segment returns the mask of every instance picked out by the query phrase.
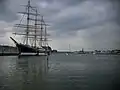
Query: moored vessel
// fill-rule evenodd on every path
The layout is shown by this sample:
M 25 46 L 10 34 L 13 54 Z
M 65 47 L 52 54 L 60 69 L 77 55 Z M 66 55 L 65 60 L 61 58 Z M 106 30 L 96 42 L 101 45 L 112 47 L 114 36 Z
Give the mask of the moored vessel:
M 22 19 L 20 20 L 20 24 L 15 24 L 15 29 L 16 27 L 15 31 L 17 32 L 12 33 L 16 36 L 17 35 L 22 36 L 22 42 L 20 43 L 17 41 L 12 37 L 10 37 L 11 39 L 15 44 L 18 49 L 19 53 L 19 55 L 25 54 L 40 55 L 50 55 L 50 54 L 52 50 L 50 46 L 48 44 L 48 37 L 46 37 L 50 35 L 47 33 L 47 29 L 46 29 L 49 25 L 45 23 L 43 16 L 42 17 L 40 13 L 39 13 L 37 8 L 32 6 L 31 7 L 31 3 L 30 0 L 29 0 L 27 5 L 24 5 L 26 9 L 26 11 L 24 12 L 18 12 L 23 15 Z M 23 21 L 25 22 L 22 22 Z

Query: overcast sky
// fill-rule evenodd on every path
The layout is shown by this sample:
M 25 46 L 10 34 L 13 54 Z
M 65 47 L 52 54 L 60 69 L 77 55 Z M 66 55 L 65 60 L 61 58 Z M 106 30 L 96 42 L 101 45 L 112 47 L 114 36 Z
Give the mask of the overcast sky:
M 51 35 L 49 38 L 53 40 L 49 42 L 50 46 L 54 49 L 64 50 L 68 50 L 69 48 L 69 43 L 70 45 L 72 50 L 81 50 L 81 48 L 85 48 L 86 50 L 99 49 L 107 49 L 120 48 L 120 41 L 119 37 L 120 33 L 120 19 L 119 17 L 120 13 L 119 7 L 120 9 L 120 1 L 118 0 L 31 0 L 33 5 L 36 5 L 39 9 L 41 14 L 44 16 L 46 23 L 48 23 L 51 25 L 48 29 L 48 30 Z M 19 23 L 18 21 L 20 18 L 17 13 L 18 11 L 22 11 L 25 9 L 19 5 L 25 5 L 27 2 L 27 0 L 0 0 L 0 44 L 7 44 L 14 45 L 14 43 L 8 38 L 12 35 L 14 37 L 12 34 L 13 28 L 12 30 L 14 23 Z

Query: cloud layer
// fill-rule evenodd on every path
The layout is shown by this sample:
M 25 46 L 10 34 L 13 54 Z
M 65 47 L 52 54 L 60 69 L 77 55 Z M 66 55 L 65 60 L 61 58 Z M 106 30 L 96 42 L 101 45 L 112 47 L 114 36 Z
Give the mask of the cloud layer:
M 50 38 L 54 41 L 50 42 L 51 47 L 61 50 L 68 50 L 68 45 L 71 44 L 72 51 L 73 50 L 78 50 L 82 48 L 89 49 L 102 49 L 119 48 L 120 42 L 119 37 L 120 31 L 119 6 L 119 1 L 115 0 L 67 0 L 36 0 L 32 1 L 34 6 L 35 4 L 39 9 L 41 14 L 44 15 L 45 21 L 49 23 L 50 23 L 51 26 L 47 28 L 51 34 Z M 12 26 L 18 19 L 19 18 L 16 12 L 24 10 L 20 5 L 27 3 L 27 0 L 4 0 L 0 0 L 0 22 L 1 22 L 0 26 L 1 26 L 0 30 L 2 34 L 3 35 L 9 37 L 9 36 L 11 32 L 8 33 L 8 31 L 12 31 Z M 5 37 L 4 38 L 7 42 L 8 38 Z M 5 43 L 2 40 L 1 41 L 1 43 Z M 5 28 L 7 28 L 7 31 L 6 30 Z M 9 27 L 10 30 L 8 30 Z

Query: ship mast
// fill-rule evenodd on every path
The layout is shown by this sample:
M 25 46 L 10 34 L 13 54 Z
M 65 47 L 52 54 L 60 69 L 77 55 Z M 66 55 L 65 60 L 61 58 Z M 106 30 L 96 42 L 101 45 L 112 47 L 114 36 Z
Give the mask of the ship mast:
M 36 8 L 36 12 L 35 23 L 35 46 L 36 48 L 37 37 L 36 32 L 37 34 L 37 10 Z
M 43 17 L 42 15 L 41 22 L 41 31 L 40 35 L 41 33 L 40 43 L 41 41 L 40 46 L 42 46 L 43 42 L 43 35 L 42 37 L 43 29 Z
M 45 45 L 47 45 L 47 33 L 46 29 L 47 29 L 45 24 L 45 37 L 44 42 L 45 40 Z
M 45 32 L 44 41 L 44 45 L 47 46 L 47 26 L 49 25 L 45 24 L 44 19 L 43 22 L 45 25 Z
M 28 2 L 28 4 L 27 11 L 28 9 L 27 13 L 28 11 L 27 16 L 27 25 L 26 38 L 26 45 L 28 45 L 28 40 L 29 28 L 29 14 L 30 8 L 29 10 L 30 6 L 30 0 Z
M 43 18 L 43 16 L 41 16 L 38 12 L 37 8 L 32 6 L 31 5 L 30 0 L 28 0 L 28 4 L 23 6 L 27 7 L 26 8 L 26 12 L 17 12 L 24 15 L 22 16 L 26 15 L 26 20 L 27 20 L 26 24 L 22 23 L 24 24 L 19 23 L 21 24 L 16 24 L 15 27 L 24 28 L 25 31 L 24 32 L 20 32 L 14 33 L 13 34 L 17 35 L 21 35 L 25 36 L 25 43 L 23 44 L 28 45 L 29 45 L 29 39 L 32 40 L 30 39 L 34 40 L 31 42 L 35 44 L 32 45 L 35 47 L 37 47 L 37 42 L 39 42 L 39 46 L 42 47 L 44 41 L 45 43 L 45 47 L 47 43 L 47 36 L 50 36 L 47 34 L 46 27 L 47 26 L 48 26 L 45 22 Z M 34 17 L 34 18 L 32 17 L 33 15 Z M 31 22 L 32 20 L 32 24 Z M 34 25 L 33 23 L 34 21 Z M 41 17 L 38 17 L 39 16 Z

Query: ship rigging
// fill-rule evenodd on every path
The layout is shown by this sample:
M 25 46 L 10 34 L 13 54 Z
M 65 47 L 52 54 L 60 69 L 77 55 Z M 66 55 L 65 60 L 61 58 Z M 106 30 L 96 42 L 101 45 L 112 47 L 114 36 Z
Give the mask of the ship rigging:
M 22 19 L 20 20 L 20 24 L 15 24 L 14 28 L 15 26 L 17 29 L 21 29 L 23 30 L 19 32 L 19 31 L 14 32 L 13 34 L 22 36 L 24 39 L 22 43 L 18 43 L 16 40 L 11 37 L 9 37 L 13 40 L 17 47 L 19 52 L 19 54 L 24 53 L 36 53 L 38 55 L 40 53 L 46 53 L 44 52 L 50 53 L 52 49 L 51 48 L 48 44 L 48 36 L 50 36 L 47 32 L 47 26 L 49 26 L 49 25 L 45 23 L 43 16 L 39 13 L 37 7 L 35 7 L 31 6 L 31 4 L 30 0 L 28 0 L 28 4 L 26 5 L 24 5 L 26 9 L 26 11 L 24 12 L 17 12 L 23 15 Z M 24 16 L 26 21 L 23 24 L 22 21 L 24 20 Z

